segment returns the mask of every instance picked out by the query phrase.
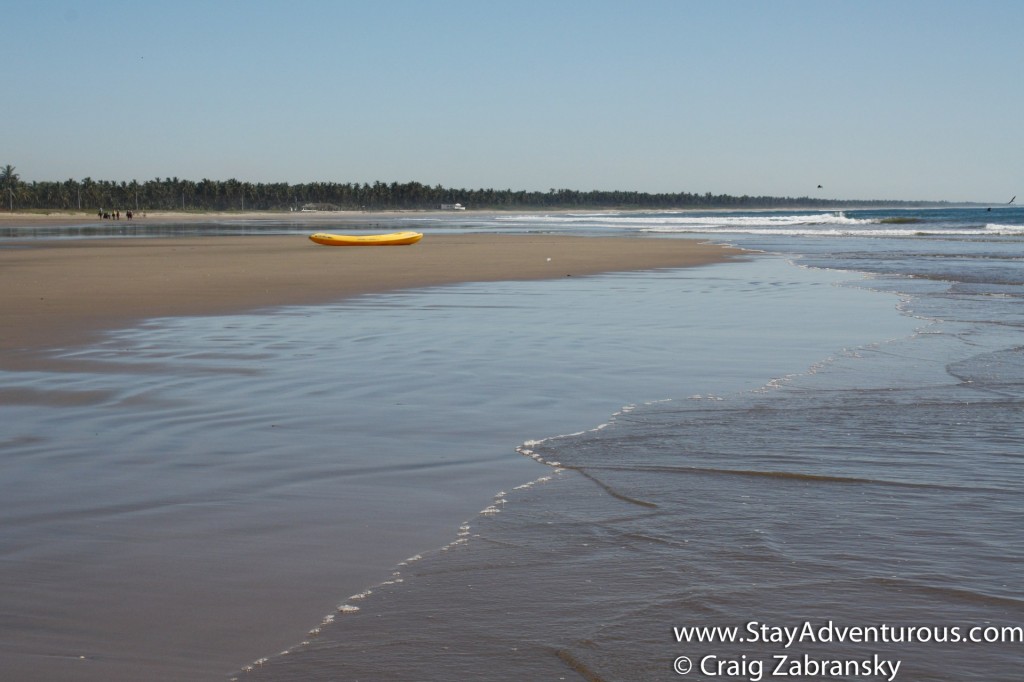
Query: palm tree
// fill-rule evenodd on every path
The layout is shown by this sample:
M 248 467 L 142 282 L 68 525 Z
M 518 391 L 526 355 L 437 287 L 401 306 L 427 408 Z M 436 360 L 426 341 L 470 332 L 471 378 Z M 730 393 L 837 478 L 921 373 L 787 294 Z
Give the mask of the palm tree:
M 128 185 L 129 190 L 133 193 L 134 197 L 135 209 L 137 212 L 139 209 L 139 201 L 138 197 L 140 188 L 140 185 L 137 180 L 133 179 Z
M 9 196 L 9 208 L 13 214 L 13 200 L 14 190 L 17 185 L 19 180 L 19 175 L 15 172 L 15 168 L 8 163 L 0 172 L 0 186 L 7 189 Z

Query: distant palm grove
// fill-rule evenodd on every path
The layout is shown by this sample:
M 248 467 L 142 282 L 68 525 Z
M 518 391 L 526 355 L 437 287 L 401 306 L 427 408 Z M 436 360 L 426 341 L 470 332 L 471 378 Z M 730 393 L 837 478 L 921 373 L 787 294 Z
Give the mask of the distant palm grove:
M 929 205 L 942 202 L 899 202 L 875 200 L 837 200 L 803 197 L 740 196 L 687 193 L 648 193 L 625 191 L 581 191 L 566 189 L 552 189 L 547 192 L 485 189 L 454 189 L 412 182 L 404 183 L 350 183 L 316 182 L 295 184 L 283 183 L 253 183 L 234 180 L 184 180 L 177 177 L 125 182 L 85 179 L 60 181 L 22 182 L 9 164 L 0 178 L 6 206 L 9 210 L 142 210 L 228 211 L 295 210 L 314 208 L 322 210 L 427 210 L 457 203 L 471 209 L 553 209 L 557 208 L 628 209 L 822 207 L 881 205 Z

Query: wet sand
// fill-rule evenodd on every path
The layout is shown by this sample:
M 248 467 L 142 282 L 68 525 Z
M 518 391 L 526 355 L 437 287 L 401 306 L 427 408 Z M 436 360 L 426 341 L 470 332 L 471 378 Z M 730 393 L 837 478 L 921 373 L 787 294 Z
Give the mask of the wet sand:
M 37 351 L 87 343 L 101 331 L 152 317 L 221 314 L 281 306 L 334 301 L 355 295 L 471 281 L 499 281 L 556 278 L 613 272 L 699 265 L 725 260 L 740 252 L 723 247 L 684 240 L 470 234 L 466 235 L 430 235 L 412 246 L 364 248 L 318 246 L 303 236 L 253 236 L 122 239 L 12 240 L 0 242 L 0 349 L 5 367 L 38 360 Z
M 261 413 L 269 394 L 295 392 L 294 376 L 246 380 L 245 427 L 240 429 L 231 410 L 132 399 L 135 389 L 105 388 L 104 371 L 116 386 L 127 366 L 91 364 L 76 376 L 73 361 L 50 354 L 101 339 L 104 331 L 131 327 L 146 318 L 226 314 L 336 301 L 356 295 L 473 281 L 527 280 L 707 264 L 730 259 L 740 252 L 686 240 L 474 234 L 429 235 L 413 246 L 368 248 L 318 247 L 301 234 L 292 236 L 2 240 L 0 248 L 0 369 L 11 371 L 12 385 L 0 386 L 0 399 L 18 424 L 6 442 L 10 543 L 3 549 L 5 596 L 0 608 L 10 619 L 10 636 L 0 650 L 11 679 L 223 679 L 223 673 L 292 643 L 329 608 L 332 600 L 378 582 L 404 555 L 450 541 L 456 525 L 502 487 L 534 477 L 534 462 L 511 454 L 512 438 L 453 433 L 426 450 L 421 436 L 437 426 L 413 421 L 400 436 L 419 445 L 397 467 L 370 475 L 318 463 L 307 451 L 370 447 L 397 434 L 374 432 L 374 401 L 359 400 L 361 384 L 332 396 L 332 409 L 343 403 L 368 433 L 339 436 L 333 416 L 321 429 L 290 430 Z M 148 365 L 123 381 L 146 382 L 162 395 L 182 378 Z M 425 395 L 436 389 L 434 378 L 396 377 L 405 393 Z M 233 365 L 210 375 L 214 393 L 231 385 Z M 229 366 L 247 357 L 243 338 L 234 350 L 219 348 Z M 486 404 L 498 384 L 470 397 Z M 21 370 L 42 370 L 42 377 L 22 379 Z M 78 384 L 64 389 L 62 375 L 68 371 Z M 466 460 L 450 462 L 450 449 Z

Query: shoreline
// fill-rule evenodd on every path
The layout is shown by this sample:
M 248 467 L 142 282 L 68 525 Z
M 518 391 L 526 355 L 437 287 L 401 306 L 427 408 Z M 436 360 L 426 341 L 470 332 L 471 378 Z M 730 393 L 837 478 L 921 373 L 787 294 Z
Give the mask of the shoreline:
M 134 226 L 234 222 L 242 223 L 263 222 L 315 223 L 324 222 L 339 222 L 348 223 L 387 218 L 410 217 L 449 217 L 455 215 L 466 215 L 466 211 L 436 210 L 383 210 L 367 211 L 355 210 L 321 211 L 141 211 L 129 222 L 123 210 L 120 220 L 104 219 L 91 212 L 77 211 L 65 211 L 0 213 L 0 227 L 14 228 L 51 227 L 65 227 L 118 224 Z M 484 211 L 480 215 L 505 213 L 502 211 Z
M 472 426 L 439 424 L 429 411 L 372 399 L 379 380 L 414 404 L 439 388 L 430 371 L 389 377 L 377 368 L 333 383 L 330 402 L 315 385 L 295 387 L 293 375 L 225 375 L 208 384 L 202 371 L 184 383 L 226 393 L 201 410 L 188 400 L 164 403 L 147 388 L 108 399 L 102 380 L 97 391 L 61 384 L 62 372 L 81 370 L 91 377 L 125 368 L 57 354 L 144 319 L 270 311 L 282 306 L 338 302 L 348 297 L 461 283 L 548 279 L 726 263 L 746 252 L 694 240 L 473 233 L 428 235 L 418 244 L 384 249 L 317 246 L 304 235 L 2 240 L 0 248 L 0 369 L 58 373 L 42 381 L 14 379 L 0 396 L 28 416 L 9 443 L 14 460 L 26 463 L 26 493 L 21 499 L 5 489 L 26 558 L 8 563 L 6 607 L 29 621 L 1 649 L 14 675 L 88 680 L 213 678 L 298 641 L 332 601 L 379 583 L 404 557 L 445 546 L 456 528 L 502 490 L 536 478 L 539 464 L 512 451 L 516 437 L 548 432 L 513 420 L 513 437 L 487 424 L 506 421 L 483 409 Z M 497 401 L 498 381 L 465 388 L 449 375 L 449 397 L 476 390 L 476 405 Z M 174 399 L 171 368 L 142 368 L 140 377 Z M 272 403 L 276 393 L 309 403 L 299 414 Z M 386 452 L 389 466 L 367 468 L 359 452 Z M 41 425 L 66 406 L 60 428 L 51 434 Z M 293 338 L 314 354 L 324 340 Z M 347 453 L 322 460 L 322 449 Z M 592 297 L 595 311 L 609 304 Z M 392 424 L 381 416 L 403 415 Z
M 4 366 L 16 368 L 40 362 L 45 351 L 91 342 L 107 330 L 127 326 L 148 318 L 222 314 L 337 301 L 353 296 L 476 281 L 512 281 L 695 266 L 731 260 L 744 253 L 737 249 L 692 240 L 538 235 L 471 234 L 459 235 L 429 235 L 417 245 L 368 249 L 318 246 L 303 235 L 17 240 L 0 242 L 0 315 L 6 322 L 0 333 L 0 354 Z
M 695 213 L 763 213 L 784 211 L 811 212 L 841 212 L 855 210 L 916 210 L 920 208 L 897 205 L 866 205 L 823 207 L 789 206 L 779 206 L 756 208 L 714 207 L 692 207 L 652 209 L 638 209 L 634 207 L 604 208 L 571 208 L 467 209 L 458 211 L 439 209 L 393 209 L 314 211 L 187 211 L 159 210 L 139 211 L 132 221 L 127 220 L 123 209 L 121 220 L 104 219 L 89 211 L 47 209 L 19 212 L 0 212 L 0 228 L 65 227 L 117 224 L 147 225 L 192 224 L 207 222 L 220 223 L 309 223 L 332 222 L 345 224 L 406 218 L 450 218 L 460 216 L 480 217 L 523 214 L 611 214 L 641 210 L 648 212 Z M 987 204 L 957 205 L 982 210 Z

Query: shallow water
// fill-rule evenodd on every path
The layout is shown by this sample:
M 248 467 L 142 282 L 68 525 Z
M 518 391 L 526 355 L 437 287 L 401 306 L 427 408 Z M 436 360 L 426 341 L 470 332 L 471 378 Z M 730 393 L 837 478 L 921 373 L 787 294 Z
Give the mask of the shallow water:
M 68 372 L 0 375 L 3 529 L 0 544 L 2 657 L 16 679 L 222 679 L 233 671 L 242 679 L 678 679 L 672 665 L 684 655 L 697 667 L 689 679 L 888 679 L 881 669 L 773 674 L 774 656 L 898 664 L 893 680 L 1017 680 L 1022 619 L 1019 422 L 1024 374 L 1021 332 L 1022 212 L 899 211 L 919 223 L 883 223 L 893 213 L 643 214 L 474 217 L 446 229 L 703 236 L 783 255 L 697 269 L 544 282 L 466 285 L 251 316 L 156 321 L 92 348 L 67 351 Z M 823 628 L 832 622 L 833 641 L 755 642 L 745 626 Z M 686 640 L 682 627 L 740 627 L 744 642 Z M 884 626 L 899 637 L 853 644 L 833 633 Z M 972 627 L 1003 628 L 977 632 L 1003 641 L 967 643 Z
M 703 219 L 699 228 L 733 243 L 787 254 L 817 268 L 874 275 L 853 285 L 894 297 L 911 333 L 886 336 L 872 326 L 887 316 L 879 310 L 857 311 L 838 299 L 826 318 L 794 322 L 808 343 L 805 368 L 734 391 L 676 391 L 670 400 L 648 399 L 581 433 L 526 441 L 520 451 L 550 466 L 546 476 L 498 495 L 489 509 L 465 526 L 456 542 L 400 568 L 400 579 L 353 596 L 308 643 L 246 671 L 253 679 L 674 679 L 688 665 L 690 679 L 809 679 L 1016 680 L 1024 637 L 1024 595 L 1017 573 L 1024 555 L 1020 414 L 1024 397 L 1020 220 L 994 230 L 971 214 L 922 214 L 923 234 L 947 233 L 941 238 L 899 234 L 823 234 L 804 220 L 789 220 L 780 235 L 776 223 L 750 215 Z M 877 217 L 843 218 L 855 229 L 880 230 Z M 811 340 L 825 330 L 836 351 L 824 351 Z M 666 218 L 626 217 L 649 226 Z M 765 346 L 779 341 L 769 333 L 759 337 Z
M 62 352 L 67 372 L 3 372 L 2 542 L 4 659 L 15 679 L 213 678 L 299 642 L 342 599 L 379 582 L 406 556 L 430 552 L 454 539 L 459 525 L 489 505 L 495 492 L 535 479 L 545 468 L 515 451 L 526 435 L 585 431 L 625 404 L 650 397 L 753 387 L 752 377 L 798 371 L 844 338 L 841 318 L 815 339 L 793 331 L 829 318 L 835 301 L 869 316 L 896 300 L 835 286 L 838 276 L 795 268 L 779 258 L 693 269 L 540 282 L 473 284 L 360 298 L 330 306 L 286 308 L 271 314 L 162 319 L 115 333 L 98 346 Z M 895 318 L 860 335 L 861 340 L 907 332 L 908 324 Z

